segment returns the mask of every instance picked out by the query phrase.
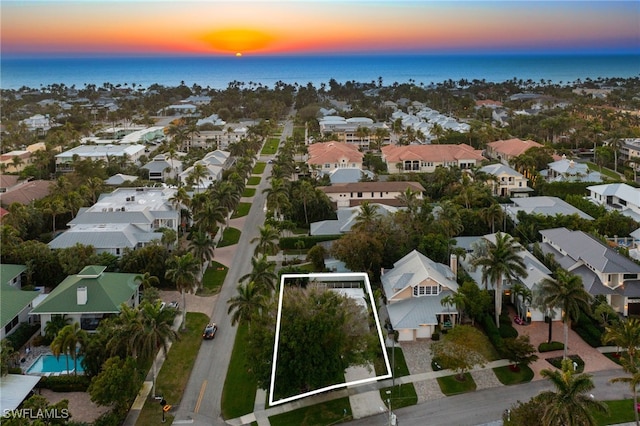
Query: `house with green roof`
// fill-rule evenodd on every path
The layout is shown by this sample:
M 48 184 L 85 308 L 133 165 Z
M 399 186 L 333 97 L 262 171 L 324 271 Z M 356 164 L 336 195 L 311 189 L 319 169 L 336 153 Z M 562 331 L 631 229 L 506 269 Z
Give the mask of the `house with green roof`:
M 14 331 L 21 322 L 28 322 L 31 318 L 29 314 L 33 307 L 33 302 L 40 293 L 37 291 L 27 291 L 21 289 L 22 283 L 22 275 L 26 270 L 26 266 L 22 265 L 8 264 L 0 264 L 0 339 L 3 339 Z
M 31 311 L 31 315 L 39 315 L 41 320 L 41 332 L 44 336 L 44 327 L 52 316 L 65 314 L 74 322 L 78 322 L 83 330 L 94 331 L 102 319 L 118 314 L 123 303 L 133 307 L 138 306 L 140 299 L 140 282 L 135 279 L 138 274 L 105 272 L 106 266 L 91 265 L 86 267 L 77 274 L 69 276 L 52 291 L 47 296 L 38 306 Z

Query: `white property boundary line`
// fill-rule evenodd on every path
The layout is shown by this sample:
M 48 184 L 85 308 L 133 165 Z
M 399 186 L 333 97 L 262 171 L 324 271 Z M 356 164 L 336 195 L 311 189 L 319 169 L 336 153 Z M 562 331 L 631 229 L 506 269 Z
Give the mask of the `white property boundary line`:
M 272 367 L 269 395 L 269 405 L 273 406 L 289 402 L 324 392 L 355 385 L 358 385 L 392 377 L 391 368 L 377 311 L 377 306 L 374 299 L 368 275 L 365 273 L 312 273 L 310 274 L 285 274 L 281 275 L 276 326 L 276 330 L 273 354 Z M 331 281 L 343 280 L 352 281 L 364 281 L 371 305 L 378 333 L 378 335 L 387 371 L 387 374 L 380 376 L 352 381 L 344 383 L 331 385 L 326 387 L 275 401 L 273 399 L 275 384 L 277 362 L 282 309 L 284 288 L 286 279 L 304 278 L 313 279 L 331 278 Z

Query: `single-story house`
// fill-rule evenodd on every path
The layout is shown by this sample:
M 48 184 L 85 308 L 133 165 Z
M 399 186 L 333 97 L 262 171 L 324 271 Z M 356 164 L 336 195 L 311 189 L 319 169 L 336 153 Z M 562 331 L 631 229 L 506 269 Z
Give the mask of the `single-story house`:
M 40 293 L 39 291 L 29 291 L 21 289 L 22 275 L 26 270 L 26 266 L 22 265 L 4 264 L 0 264 L 0 340 L 14 332 L 20 323 L 29 322 L 30 319 L 29 314 L 33 306 L 34 301 Z
M 82 329 L 88 331 L 94 331 L 102 319 L 119 313 L 121 305 L 125 304 L 132 307 L 138 306 L 140 299 L 140 282 L 136 280 L 138 274 L 105 272 L 106 266 L 92 265 L 84 268 L 77 274 L 69 276 L 53 289 L 41 303 L 31 311 L 30 315 L 39 315 L 41 322 L 41 332 L 44 336 L 45 325 L 55 315 L 66 315 L 74 322 L 79 323 Z

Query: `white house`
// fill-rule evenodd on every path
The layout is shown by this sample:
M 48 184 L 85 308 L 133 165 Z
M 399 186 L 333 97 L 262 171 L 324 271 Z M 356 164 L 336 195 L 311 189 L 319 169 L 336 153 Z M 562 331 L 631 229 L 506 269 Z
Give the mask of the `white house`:
M 479 164 L 485 159 L 480 151 L 466 144 L 438 144 L 436 145 L 409 145 L 405 146 L 397 145 L 388 145 L 381 148 L 383 161 L 387 164 L 387 169 L 390 174 L 407 173 L 411 172 L 418 173 L 429 173 L 434 172 L 437 167 L 458 167 L 461 169 L 469 169 Z
M 600 173 L 596 171 L 590 171 L 588 165 L 584 163 L 577 163 L 573 160 L 568 160 L 564 154 L 561 159 L 548 164 L 548 169 L 541 171 L 541 175 L 549 182 L 592 182 L 597 183 L 602 182 L 602 177 Z
M 613 184 L 605 184 L 586 187 L 589 192 L 589 200 L 599 205 L 603 205 L 609 210 L 614 210 L 618 211 L 622 214 L 630 217 L 637 221 L 640 221 L 640 188 L 633 187 L 624 183 L 617 183 Z
M 29 313 L 33 307 L 34 301 L 40 293 L 39 291 L 32 291 L 22 290 L 22 274 L 28 269 L 23 265 L 0 264 L 0 340 L 11 334 L 16 330 L 20 323 L 29 322 Z
M 384 182 L 379 181 L 377 182 L 361 182 L 338 184 L 318 188 L 327 195 L 332 202 L 339 208 L 357 206 L 361 204 L 365 201 L 393 206 L 403 206 L 402 202 L 397 198 L 408 189 L 416 193 L 417 199 L 421 200 L 423 197 L 424 188 L 419 182 L 395 181 Z
M 480 168 L 479 171 L 490 175 L 494 177 L 486 183 L 492 187 L 492 195 L 503 197 L 528 197 L 530 192 L 533 192 L 533 188 L 528 187 L 528 180 L 525 176 L 508 166 L 501 163 L 487 165 Z
M 141 167 L 143 169 L 148 170 L 148 179 L 150 180 L 164 182 L 168 179 L 175 179 L 182 171 L 182 163 L 179 159 L 169 158 L 169 154 L 157 154 L 152 160 Z
M 93 161 L 103 160 L 106 163 L 113 161 L 120 161 L 125 160 L 131 163 L 137 163 L 141 156 L 145 155 L 146 146 L 141 144 L 125 145 L 119 145 L 110 144 L 106 145 L 81 145 L 59 154 L 55 156 L 57 172 L 73 172 L 73 161 L 76 155 L 78 159 L 87 159 Z
M 334 141 L 329 142 L 322 142 L 314 143 L 308 146 L 308 158 L 307 163 L 311 169 L 321 171 L 325 173 L 334 171 L 335 169 L 348 168 L 362 169 L 362 162 L 365 155 L 355 145 Z

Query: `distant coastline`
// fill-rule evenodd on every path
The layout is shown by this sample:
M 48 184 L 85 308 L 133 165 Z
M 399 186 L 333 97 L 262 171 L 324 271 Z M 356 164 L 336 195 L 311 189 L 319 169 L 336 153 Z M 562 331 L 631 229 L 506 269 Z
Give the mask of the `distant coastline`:
M 536 54 L 526 55 L 521 54 L 455 55 L 451 54 L 425 55 L 365 55 L 263 56 L 244 56 L 240 58 L 230 56 L 112 57 L 45 58 L 3 57 L 0 63 L 0 89 L 18 89 L 24 86 L 37 89 L 52 84 L 63 84 L 80 88 L 87 84 L 94 84 L 99 87 L 106 83 L 143 87 L 158 84 L 165 86 L 176 86 L 183 82 L 188 86 L 197 85 L 214 89 L 224 89 L 233 81 L 273 87 L 277 82 L 305 85 L 311 83 L 317 88 L 333 79 L 341 83 L 348 81 L 367 82 L 382 80 L 384 85 L 411 82 L 420 85 L 436 84 L 451 79 L 457 81 L 461 79 L 500 82 L 512 79 L 551 81 L 556 84 L 564 84 L 587 79 L 640 77 L 640 54 Z

